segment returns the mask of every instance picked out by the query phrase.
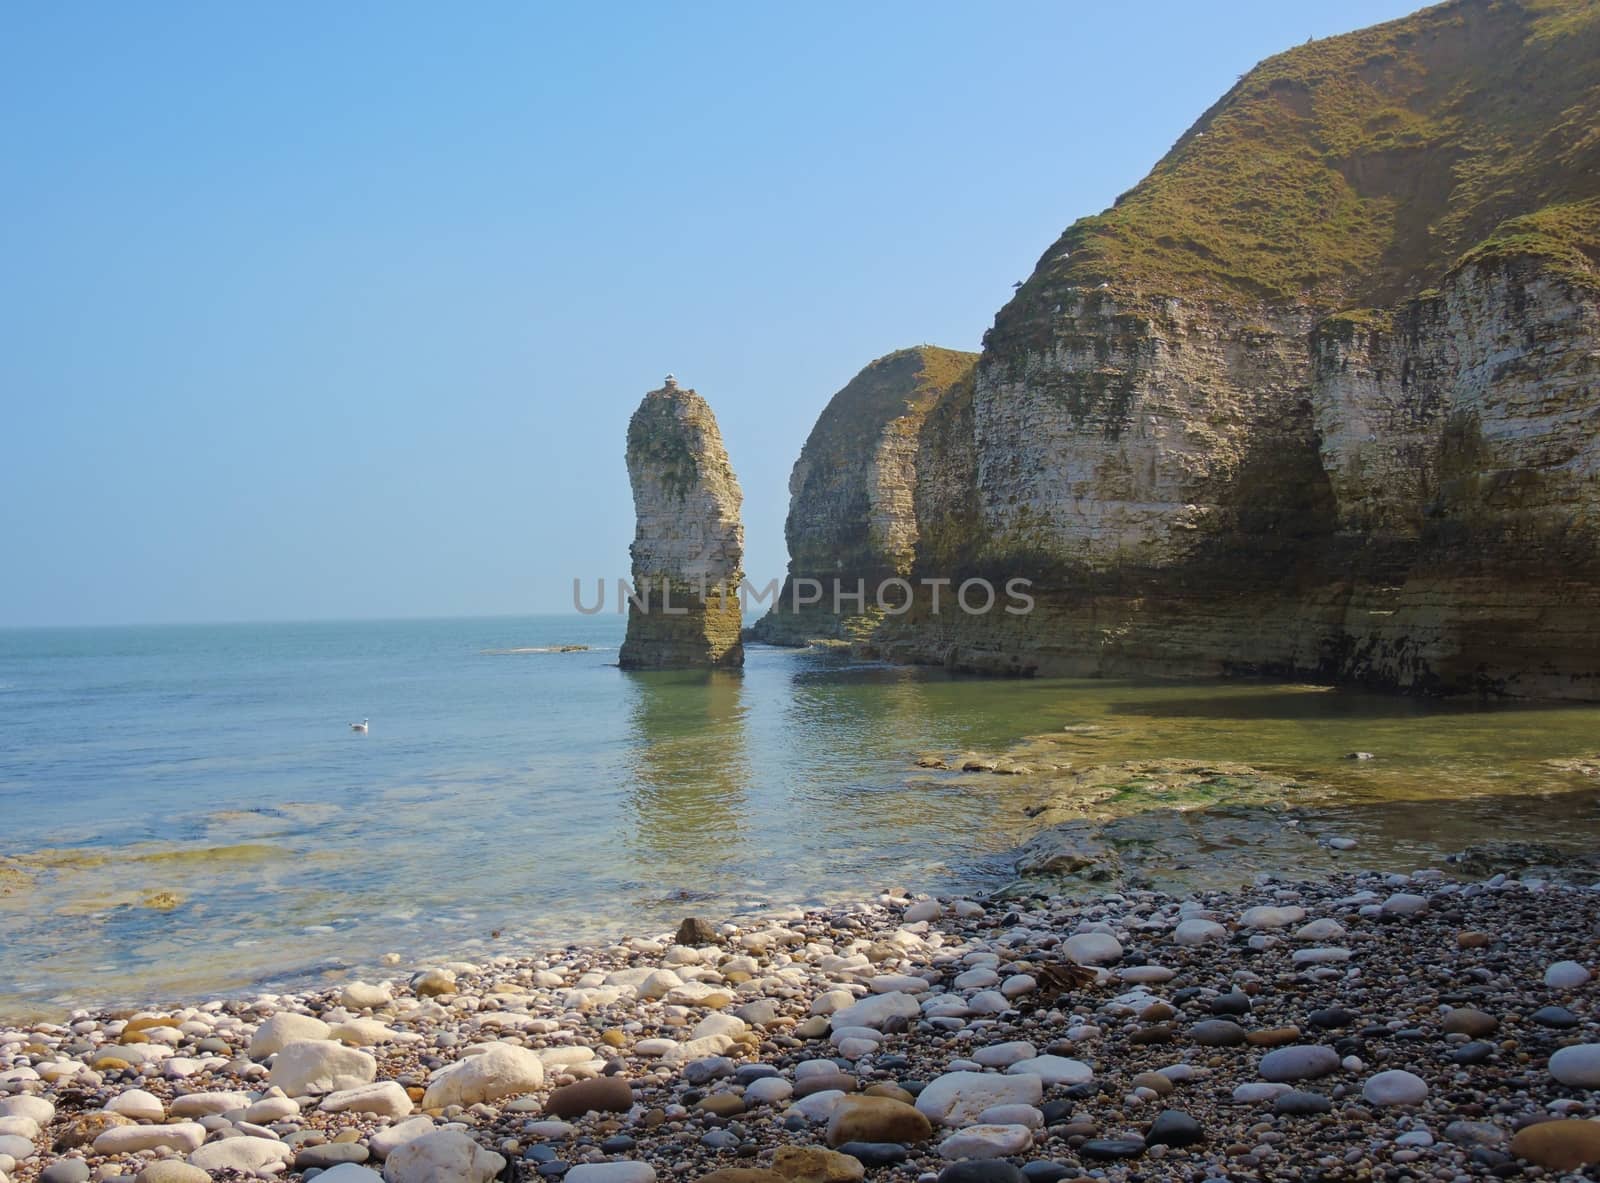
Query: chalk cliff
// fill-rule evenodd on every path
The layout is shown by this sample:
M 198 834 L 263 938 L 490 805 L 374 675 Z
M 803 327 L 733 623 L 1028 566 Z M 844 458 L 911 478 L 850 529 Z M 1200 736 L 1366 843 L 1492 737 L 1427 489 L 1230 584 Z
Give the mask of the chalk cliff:
M 627 439 L 627 464 L 636 512 L 636 537 L 630 549 L 635 597 L 630 603 L 626 635 L 618 661 L 625 668 L 737 667 L 743 664 L 738 587 L 742 579 L 743 530 L 740 518 L 741 494 L 715 419 L 707 402 L 693 390 L 681 388 L 670 375 L 662 388 L 648 393 L 630 420 Z
M 1107 211 L 1069 226 L 995 319 L 969 385 L 953 384 L 923 415 L 914 476 L 914 575 L 1033 579 L 1036 608 L 1025 616 L 916 610 L 875 624 L 870 643 L 892 656 L 974 670 L 1089 674 L 1262 672 L 1430 692 L 1600 698 L 1600 6 L 1588 0 L 1457 0 L 1388 24 L 1298 47 L 1262 63 L 1213 106 L 1143 181 Z M 796 489 L 792 518 L 811 513 L 805 489 Z
M 957 388 L 970 389 L 976 355 L 926 345 L 892 353 L 871 363 L 831 399 L 805 443 L 790 478 L 791 505 L 784 530 L 791 558 L 788 575 L 775 605 L 751 631 L 753 639 L 780 644 L 801 644 L 813 639 L 864 638 L 884 615 L 877 608 L 877 591 L 884 580 L 909 574 L 923 538 L 915 501 L 927 414 Z

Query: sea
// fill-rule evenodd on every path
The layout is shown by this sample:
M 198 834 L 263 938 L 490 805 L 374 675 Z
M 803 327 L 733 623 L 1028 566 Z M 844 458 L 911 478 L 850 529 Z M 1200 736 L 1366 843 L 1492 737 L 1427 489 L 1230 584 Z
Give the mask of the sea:
M 1282 790 L 1248 820 L 1258 840 L 1187 847 L 1171 860 L 1174 880 L 1234 887 L 1254 874 L 1296 871 L 1294 847 L 1273 845 L 1274 826 L 1352 837 L 1347 866 L 1441 866 L 1460 847 L 1510 838 L 1569 845 L 1595 832 L 1599 707 L 1437 702 L 1308 686 L 1251 682 L 985 679 L 852 658 L 848 653 L 749 646 L 742 672 L 640 674 L 616 667 L 623 622 L 610 615 L 469 619 L 0 630 L 0 1016 L 60 1016 L 72 1007 L 188 1001 L 385 975 L 438 958 L 475 960 L 671 928 L 686 914 L 715 918 L 871 896 L 888 888 L 980 894 L 1016 891 L 1015 852 L 1047 819 L 1142 816 L 1158 864 L 1170 819 L 1231 815 L 1225 778 L 1167 775 L 1214 765 L 1258 769 Z

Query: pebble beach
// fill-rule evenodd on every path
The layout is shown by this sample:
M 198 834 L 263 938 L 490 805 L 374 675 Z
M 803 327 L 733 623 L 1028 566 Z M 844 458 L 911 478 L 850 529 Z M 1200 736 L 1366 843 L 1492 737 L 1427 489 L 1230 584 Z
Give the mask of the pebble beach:
M 1594 1178 L 1600 1159 L 1599 888 L 1504 877 L 1465 883 L 1429 871 L 1296 882 L 1261 876 L 1248 890 L 1179 897 L 1138 890 L 1083 901 L 1041 893 L 1004 900 L 917 897 L 893 890 L 825 910 L 776 912 L 754 919 L 686 918 L 677 932 L 480 962 L 446 962 L 317 991 L 63 1016 L 63 1022 L 0 1027 L 0 1183 L 271 1178 L 347 1183 L 565 1179 L 575 1183 L 847 1183 L 1035 1183 L 1084 1177 L 1109 1180 Z

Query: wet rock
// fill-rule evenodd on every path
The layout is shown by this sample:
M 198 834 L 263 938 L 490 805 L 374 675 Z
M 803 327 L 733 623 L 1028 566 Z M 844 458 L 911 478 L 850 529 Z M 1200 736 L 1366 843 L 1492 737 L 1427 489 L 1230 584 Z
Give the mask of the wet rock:
M 674 939 L 674 943 L 681 946 L 694 948 L 717 944 L 718 936 L 715 926 L 710 922 L 698 917 L 687 917 L 681 922 Z

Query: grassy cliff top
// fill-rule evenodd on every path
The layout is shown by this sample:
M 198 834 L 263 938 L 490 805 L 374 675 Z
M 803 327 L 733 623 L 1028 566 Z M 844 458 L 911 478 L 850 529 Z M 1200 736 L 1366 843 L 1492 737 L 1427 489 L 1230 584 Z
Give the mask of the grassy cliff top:
M 855 451 L 868 458 L 884 425 L 912 411 L 924 411 L 974 367 L 979 355 L 926 344 L 888 354 L 870 363 L 829 400 L 806 442 L 806 452 L 831 455 Z
M 1024 303 L 1068 285 L 1091 286 L 1102 282 L 1152 295 L 1304 301 L 1319 309 L 1390 303 L 1435 283 L 1463 258 L 1518 252 L 1554 259 L 1581 270 L 1595 264 L 1600 173 L 1600 0 L 1455 0 L 1382 25 L 1296 47 L 1261 62 L 1204 114 L 1142 182 L 1103 213 L 1075 222 L 1047 252 L 1017 298 Z

